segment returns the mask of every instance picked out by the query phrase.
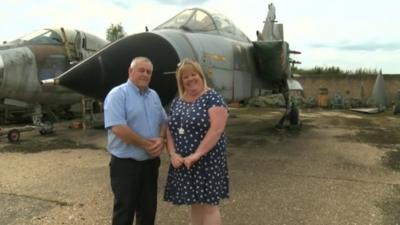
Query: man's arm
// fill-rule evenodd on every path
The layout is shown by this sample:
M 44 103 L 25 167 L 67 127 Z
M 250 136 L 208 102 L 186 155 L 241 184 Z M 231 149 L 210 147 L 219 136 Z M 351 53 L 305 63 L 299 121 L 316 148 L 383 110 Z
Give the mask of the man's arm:
M 127 144 L 134 145 L 144 149 L 145 150 L 151 155 L 154 156 L 158 156 L 158 145 L 152 141 L 144 138 L 139 135 L 126 125 L 114 125 L 116 126 L 112 126 L 111 131 L 119 138 L 124 142 Z
M 165 137 L 166 139 L 166 133 L 167 125 L 164 123 L 162 123 L 160 127 L 160 135 L 158 135 L 164 139 Z
M 151 138 L 149 139 L 152 141 L 153 145 L 152 151 L 153 151 L 152 155 L 155 156 L 159 156 L 164 148 L 164 141 L 166 133 L 166 127 L 167 127 L 165 123 L 162 123 L 160 126 L 160 132 L 159 137 Z

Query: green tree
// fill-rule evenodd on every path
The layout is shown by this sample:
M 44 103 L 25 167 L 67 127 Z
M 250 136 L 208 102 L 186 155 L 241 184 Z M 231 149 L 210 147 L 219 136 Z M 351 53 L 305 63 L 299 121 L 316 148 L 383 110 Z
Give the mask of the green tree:
M 111 42 L 113 42 L 125 36 L 127 34 L 124 31 L 124 29 L 120 23 L 115 25 L 114 24 L 110 24 L 112 25 L 107 29 L 106 34 L 107 35 L 106 39 Z
M 371 69 L 361 68 L 353 70 L 343 70 L 336 66 L 329 66 L 331 67 L 325 66 L 315 66 L 314 68 L 308 69 L 302 69 L 295 66 L 291 67 L 293 73 L 301 74 L 314 75 L 322 75 L 326 74 L 331 75 L 376 75 L 380 73 L 381 73 L 381 71 L 376 69 Z

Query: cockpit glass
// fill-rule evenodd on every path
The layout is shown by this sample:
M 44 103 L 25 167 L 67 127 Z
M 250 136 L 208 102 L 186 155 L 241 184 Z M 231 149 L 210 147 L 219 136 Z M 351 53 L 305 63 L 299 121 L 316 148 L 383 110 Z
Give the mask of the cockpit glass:
M 230 20 L 223 16 L 222 15 L 214 14 L 214 18 L 216 22 L 218 29 L 222 32 L 228 33 L 232 35 L 235 33 L 235 29 L 234 25 L 230 22 Z
M 213 17 L 214 19 L 218 29 L 221 33 L 229 36 L 233 36 L 237 39 L 239 40 L 248 41 L 248 39 L 246 35 L 238 28 L 234 25 L 235 24 L 228 19 L 228 18 L 221 14 L 215 13 L 214 12 Z
M 163 24 L 162 24 L 155 29 L 168 29 L 166 28 L 178 29 L 183 25 L 187 23 L 188 20 L 192 15 L 194 11 L 195 10 L 190 9 L 188 10 L 186 10 L 180 13 Z
M 234 39 L 248 42 L 249 40 L 246 35 L 231 22 L 228 18 L 221 14 L 217 13 L 210 13 L 200 9 L 189 9 L 185 10 L 158 27 L 154 30 L 163 29 L 183 29 L 187 31 L 196 32 L 200 32 L 219 33 L 224 36 L 227 36 Z
M 49 30 L 45 29 L 43 30 L 38 30 L 23 36 L 15 41 L 16 42 L 22 41 L 25 42 L 29 42 L 33 44 L 62 44 L 62 39 L 56 32 Z
M 216 28 L 213 21 L 210 17 L 209 15 L 202 11 L 198 10 L 197 10 L 187 23 L 186 25 L 190 30 L 195 31 L 211 31 L 216 30 Z
M 214 23 L 212 19 L 208 14 L 203 11 L 195 9 L 189 9 L 182 12 L 171 19 L 165 23 L 157 27 L 156 30 L 159 29 L 185 29 L 194 32 L 198 31 L 199 32 L 206 32 L 216 30 L 215 24 Z

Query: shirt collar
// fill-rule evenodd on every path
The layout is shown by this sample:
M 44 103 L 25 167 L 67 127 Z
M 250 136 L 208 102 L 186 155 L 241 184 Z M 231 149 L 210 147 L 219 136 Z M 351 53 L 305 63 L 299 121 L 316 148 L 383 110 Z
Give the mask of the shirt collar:
M 145 91 L 144 94 L 141 93 L 139 88 L 129 79 L 127 80 L 128 86 L 129 86 L 139 95 L 147 96 L 150 92 L 150 90 L 148 87 Z

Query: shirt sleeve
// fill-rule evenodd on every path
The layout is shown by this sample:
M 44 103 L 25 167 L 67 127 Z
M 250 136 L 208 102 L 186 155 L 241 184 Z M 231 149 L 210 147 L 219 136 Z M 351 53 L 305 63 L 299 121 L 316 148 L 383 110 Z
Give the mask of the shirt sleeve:
M 161 106 L 161 112 L 162 110 L 161 115 L 161 121 L 166 124 L 168 121 L 168 117 L 165 111 L 164 107 Z
M 167 109 L 167 114 L 168 116 L 172 116 L 172 111 L 174 108 L 177 101 L 179 97 L 175 97 L 172 101 L 168 108 Z
M 227 108 L 227 106 L 222 96 L 214 90 L 210 90 L 208 95 L 207 106 L 208 109 L 214 107 L 222 107 Z
M 117 89 L 116 90 L 112 90 L 107 96 L 104 103 L 104 125 L 106 129 L 116 125 L 126 125 L 127 123 L 125 108 L 125 97 L 122 89 Z
M 161 100 L 159 96 L 156 91 L 152 90 L 152 92 L 154 95 L 155 100 L 159 106 L 160 110 L 160 114 L 159 112 L 160 118 L 159 118 L 161 122 L 162 123 L 167 123 L 168 121 L 168 117 L 164 108 L 162 105 Z

